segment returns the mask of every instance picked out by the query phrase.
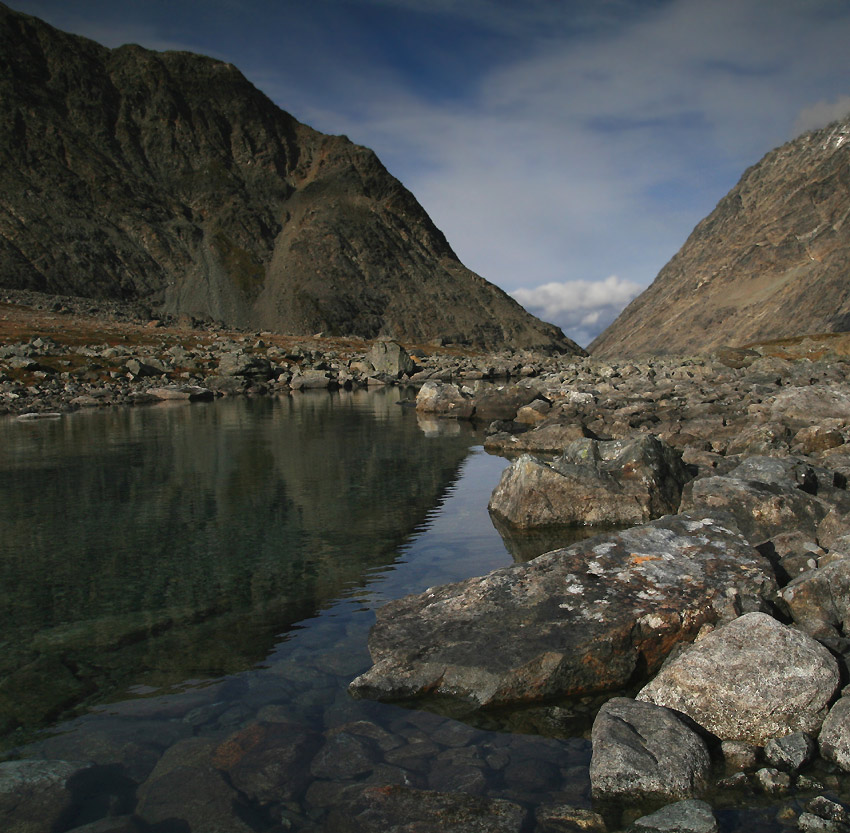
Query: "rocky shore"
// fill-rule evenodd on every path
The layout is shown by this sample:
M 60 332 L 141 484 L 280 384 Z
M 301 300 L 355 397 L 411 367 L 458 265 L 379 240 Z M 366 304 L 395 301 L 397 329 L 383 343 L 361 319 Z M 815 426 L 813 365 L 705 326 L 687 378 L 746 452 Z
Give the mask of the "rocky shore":
M 557 358 L 524 351 L 485 354 L 461 344 L 429 344 L 402 348 L 390 339 L 369 342 L 359 339 L 286 337 L 264 332 L 223 331 L 188 319 L 153 320 L 142 307 L 8 290 L 0 300 L 0 414 L 36 415 L 85 408 L 145 404 L 163 400 L 210 399 L 220 396 L 286 394 L 296 390 L 353 388 L 395 384 L 418 385 L 430 379 L 470 382 L 525 378 L 558 368 Z
M 600 535 L 493 573 L 392 602 L 380 610 L 369 641 L 374 666 L 350 684 L 353 695 L 375 699 L 453 703 L 458 715 L 609 694 L 592 727 L 591 791 L 610 828 L 618 830 L 632 807 L 667 809 L 633 824 L 637 830 L 717 830 L 711 804 L 697 799 L 741 789 L 788 798 L 777 803 L 777 823 L 805 830 L 847 830 L 848 815 L 836 798 L 850 798 L 850 701 L 845 688 L 850 679 L 850 513 L 850 387 L 846 357 L 812 341 L 758 350 L 723 350 L 708 358 L 621 363 L 581 360 L 558 372 L 523 381 L 504 397 L 518 407 L 515 416 L 491 423 L 486 448 L 517 457 L 492 492 L 490 512 L 514 531 L 556 525 L 640 524 Z M 446 417 L 476 415 L 476 392 L 428 381 L 418 399 L 419 410 Z
M 14 418 L 34 418 L 66 410 L 236 395 L 296 395 L 299 389 L 401 384 L 418 386 L 417 410 L 422 421 L 468 419 L 486 427 L 486 449 L 513 459 L 491 497 L 491 514 L 512 536 L 559 524 L 598 527 L 599 535 L 493 573 L 393 601 L 379 611 L 369 645 L 374 665 L 351 682 L 352 705 L 372 698 L 435 708 L 477 724 L 534 730 L 551 738 L 479 738 L 477 730 L 415 711 L 401 713 L 386 727 L 358 712 L 321 735 L 295 727 L 269 707 L 261 720 L 235 732 L 222 722 L 215 742 L 192 737 L 192 711 L 174 723 L 175 745 L 148 755 L 150 766 L 126 780 L 125 815 L 98 831 L 136 830 L 178 817 L 203 830 L 214 820 L 234 830 L 254 829 L 245 812 L 284 813 L 283 830 L 403 831 L 415 816 L 424 830 L 575 831 L 709 831 L 731 828 L 725 814 L 730 804 L 760 804 L 771 829 L 850 831 L 850 633 L 850 389 L 847 339 L 833 337 L 718 351 L 712 356 L 618 361 L 512 353 L 482 356 L 457 345 L 401 345 L 192 329 L 189 322 L 154 322 L 122 312 L 74 308 L 69 302 L 9 299 L 0 308 L 0 408 Z M 48 798 L 58 819 L 115 751 L 94 745 L 89 763 L 69 762 L 59 739 L 39 749 L 39 759 L 0 763 L 0 815 L 17 823 L 30 805 L 45 818 Z M 485 791 L 490 782 L 513 786 L 503 799 Z M 210 801 L 184 807 L 186 789 Z

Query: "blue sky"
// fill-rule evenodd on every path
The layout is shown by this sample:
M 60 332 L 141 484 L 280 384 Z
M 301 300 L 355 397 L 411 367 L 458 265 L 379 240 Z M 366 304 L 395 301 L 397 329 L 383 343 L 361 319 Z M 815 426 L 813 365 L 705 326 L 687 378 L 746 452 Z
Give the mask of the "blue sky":
M 374 149 L 387 167 L 415 194 L 466 264 L 585 346 L 655 275 L 747 168 L 774 146 L 850 112 L 850 2 L 842 0 L 347 0 L 10 0 L 14 8 L 112 47 L 131 41 L 153 49 L 187 49 L 230 61 L 281 107 L 322 132 L 341 133 Z

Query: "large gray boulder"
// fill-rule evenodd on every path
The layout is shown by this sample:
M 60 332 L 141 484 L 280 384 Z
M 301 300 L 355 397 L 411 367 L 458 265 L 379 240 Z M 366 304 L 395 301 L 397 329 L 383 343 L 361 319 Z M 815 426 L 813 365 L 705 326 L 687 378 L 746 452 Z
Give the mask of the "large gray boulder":
M 763 746 L 769 739 L 798 731 L 817 734 L 839 682 L 839 673 L 836 661 L 828 650 L 810 637 L 760 612 L 752 612 L 717 629 L 689 647 L 665 665 L 658 674 L 638 695 L 638 699 L 667 707 L 683 713 L 722 740 L 737 740 Z
M 683 486 L 691 478 L 678 453 L 654 436 L 644 436 L 629 442 L 601 442 L 591 439 L 577 440 L 569 444 L 561 456 L 550 464 L 529 455 L 522 455 L 505 470 L 489 501 L 489 510 L 503 522 L 522 528 L 556 525 L 618 525 L 642 523 L 678 510 Z
M 323 370 L 307 369 L 293 376 L 290 382 L 290 387 L 294 390 L 337 388 L 337 384 L 329 372 Z
M 626 799 L 635 803 L 648 799 L 667 799 L 688 798 L 703 793 L 708 785 L 711 763 L 710 755 L 703 740 L 668 709 L 621 697 L 610 699 L 601 709 L 594 722 L 592 733 L 593 752 L 590 767 L 591 788 L 595 799 Z
M 838 419 L 847 420 L 850 416 L 850 389 L 845 385 L 840 386 L 806 385 L 785 388 L 776 395 L 771 405 L 771 413 L 774 418 L 779 418 L 793 425 L 809 425 L 829 419 Z
M 709 516 L 720 513 L 732 516 L 739 529 L 752 544 L 759 544 L 789 530 L 799 530 L 814 538 L 818 525 L 830 509 L 823 501 L 811 494 L 789 484 L 772 483 L 730 476 L 716 476 L 699 479 L 693 483 L 689 496 L 682 501 L 682 510 Z
M 823 757 L 839 766 L 843 771 L 850 771 L 850 696 L 843 696 L 834 704 L 823 722 L 818 739 L 820 752 Z
M 474 411 L 474 402 L 471 396 L 464 395 L 458 386 L 454 384 L 435 381 L 427 381 L 421 387 L 417 394 L 415 410 L 419 413 L 440 417 L 469 419 Z
M 218 375 L 227 376 L 243 376 L 260 377 L 267 380 L 271 374 L 271 364 L 265 357 L 239 350 L 232 352 L 226 352 L 221 354 L 218 361 Z
M 397 379 L 404 375 L 409 376 L 416 372 L 416 364 L 404 348 L 396 342 L 380 340 L 375 342 L 367 355 L 367 359 L 373 367 L 375 372 L 385 374 Z
M 551 422 L 522 433 L 517 434 L 504 431 L 488 436 L 484 441 L 484 449 L 493 452 L 514 454 L 526 452 L 534 454 L 548 453 L 555 454 L 561 453 L 570 442 L 583 438 L 587 435 L 587 431 L 580 422 L 570 423 Z
M 800 629 L 817 638 L 837 637 L 850 632 L 850 558 L 840 558 L 819 569 L 807 571 L 794 579 L 781 591 L 781 595 L 796 624 Z
M 488 423 L 494 420 L 513 420 L 517 415 L 519 409 L 535 400 L 540 395 L 536 389 L 527 385 L 502 385 L 498 386 L 484 386 L 477 390 L 474 399 L 475 408 L 474 415 L 475 419 Z
M 390 602 L 379 610 L 368 642 L 374 666 L 351 683 L 350 690 L 356 695 L 386 700 L 439 695 L 466 703 L 471 708 L 537 701 L 552 697 L 613 689 L 625 685 L 640 668 L 653 673 L 676 643 L 693 639 L 703 623 L 763 606 L 777 591 L 770 563 L 749 546 L 740 534 L 712 521 L 676 515 L 614 534 L 599 536 L 481 577 L 429 589 L 424 593 Z

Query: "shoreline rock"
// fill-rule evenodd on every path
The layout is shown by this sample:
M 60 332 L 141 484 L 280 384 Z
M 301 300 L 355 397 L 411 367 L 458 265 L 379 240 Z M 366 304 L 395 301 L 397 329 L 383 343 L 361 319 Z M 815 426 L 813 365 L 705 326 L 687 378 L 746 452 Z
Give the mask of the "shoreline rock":
M 374 666 L 351 683 L 350 691 L 357 696 L 385 700 L 438 696 L 463 703 L 470 709 L 524 704 L 621 688 L 640 675 L 653 672 L 678 642 L 692 640 L 704 624 L 769 606 L 777 592 L 771 565 L 736 532 L 714 521 L 679 514 L 614 534 L 599 536 L 482 577 L 431 589 L 422 594 L 393 601 L 379 609 L 368 643 Z M 484 650 L 496 644 L 500 651 Z

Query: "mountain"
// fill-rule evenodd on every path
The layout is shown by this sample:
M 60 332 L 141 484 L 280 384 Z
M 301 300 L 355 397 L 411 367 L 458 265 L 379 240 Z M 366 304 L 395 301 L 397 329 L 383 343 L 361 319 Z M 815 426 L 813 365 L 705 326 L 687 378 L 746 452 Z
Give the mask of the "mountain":
M 385 335 L 412 342 L 444 338 L 490 348 L 509 346 L 583 353 L 557 328 L 533 317 L 502 291 L 463 266 L 444 237 L 409 191 L 389 174 L 373 152 L 340 136 L 323 135 L 282 111 L 229 64 L 187 52 L 153 52 L 131 44 L 112 50 L 0 5 L 0 286 L 146 303 L 157 316 L 186 314 L 235 326 L 295 334 L 321 333 L 372 338 Z
M 738 183 L 694 230 L 684 245 L 657 277 L 589 347 L 591 354 L 605 356 L 647 353 L 704 353 L 722 345 L 739 345 L 776 338 L 850 330 L 850 116 L 823 129 L 812 131 L 772 151 L 746 171 Z

